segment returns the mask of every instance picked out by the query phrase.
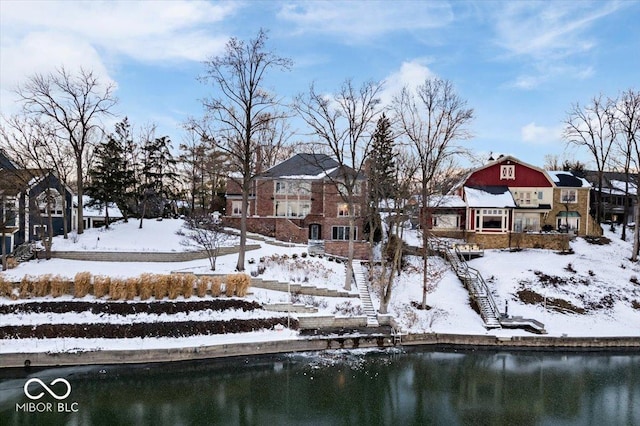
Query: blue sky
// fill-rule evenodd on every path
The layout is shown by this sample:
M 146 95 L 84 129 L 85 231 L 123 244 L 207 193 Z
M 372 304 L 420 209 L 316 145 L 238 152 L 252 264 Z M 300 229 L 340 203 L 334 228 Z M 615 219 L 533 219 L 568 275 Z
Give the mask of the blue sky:
M 187 118 L 202 115 L 201 99 L 213 90 L 195 79 L 204 72 L 203 59 L 221 53 L 228 37 L 253 38 L 260 27 L 269 30 L 269 47 L 294 61 L 291 72 L 271 74 L 268 86 L 286 99 L 307 90 L 313 81 L 319 91 L 332 92 L 346 79 L 386 81 L 383 99 L 390 99 L 402 85 L 419 85 L 426 77 L 435 76 L 451 80 L 460 94 L 476 112 L 471 128 L 475 136 L 464 144 L 481 158 L 490 152 L 511 154 L 541 167 L 546 153 L 587 160 L 588 154 L 567 148 L 561 137 L 562 123 L 572 103 L 586 103 L 599 92 L 612 97 L 629 88 L 640 88 L 640 1 L 555 1 L 551 2 L 501 1 L 308 1 L 259 1 L 207 2 L 149 1 L 105 2 L 0 0 L 0 107 L 3 115 L 17 111 L 11 89 L 29 75 L 48 72 L 61 65 L 73 69 L 81 65 L 117 85 L 117 115 L 128 117 L 137 128 L 154 121 L 158 126 L 158 133 L 170 135 L 176 146 L 182 138 L 180 126 Z

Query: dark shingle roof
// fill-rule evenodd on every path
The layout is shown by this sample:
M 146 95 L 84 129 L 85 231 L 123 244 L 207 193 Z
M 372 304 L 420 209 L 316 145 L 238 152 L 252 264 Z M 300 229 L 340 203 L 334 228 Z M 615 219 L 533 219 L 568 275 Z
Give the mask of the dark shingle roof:
M 331 171 L 340 165 L 337 161 L 325 154 L 298 154 L 276 165 L 261 174 L 261 177 L 267 177 L 271 178 L 296 176 L 323 177 L 321 175 Z
M 7 169 L 8 170 L 0 170 L 0 189 L 4 194 L 13 196 L 16 195 L 26 188 L 34 177 L 41 176 L 40 172 L 34 169 L 11 170 Z

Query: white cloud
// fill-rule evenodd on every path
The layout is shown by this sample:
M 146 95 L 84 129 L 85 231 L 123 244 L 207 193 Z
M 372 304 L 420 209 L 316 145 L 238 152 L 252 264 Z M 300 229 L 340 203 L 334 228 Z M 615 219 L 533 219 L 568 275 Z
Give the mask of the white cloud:
M 523 142 L 538 145 L 553 143 L 559 143 L 562 139 L 562 133 L 563 129 L 562 125 L 546 127 L 544 126 L 539 126 L 534 122 L 532 122 L 521 128 L 521 135 Z
M 440 28 L 445 26 L 453 21 L 453 13 L 450 6 L 446 3 L 438 2 L 421 2 L 415 1 L 403 2 L 361 1 L 312 1 L 289 3 L 283 6 L 278 14 L 279 18 L 293 23 L 297 32 L 320 32 L 340 36 L 346 36 L 351 38 L 344 41 L 350 41 L 354 39 L 361 41 L 371 37 L 395 31 Z
M 8 90 L 27 76 L 36 73 L 48 73 L 61 66 L 76 70 L 80 65 L 91 70 L 103 80 L 112 81 L 109 73 L 121 61 L 128 59 L 150 63 L 176 61 L 199 61 L 222 50 L 227 38 L 220 35 L 212 35 L 216 28 L 211 24 L 221 21 L 239 7 L 238 3 L 226 2 L 220 3 L 181 1 L 161 2 L 139 1 L 124 2 L 108 1 L 1 1 L 0 6 L 0 81 L 2 102 L 0 106 L 4 112 L 10 111 L 14 99 Z
M 390 105 L 392 100 L 395 95 L 399 94 L 403 87 L 414 88 L 424 83 L 426 79 L 437 76 L 424 64 L 423 60 L 412 60 L 414 61 L 403 62 L 399 70 L 392 73 L 384 79 L 384 86 L 380 96 L 383 105 Z
M 582 54 L 600 46 L 590 31 L 601 19 L 619 10 L 624 3 L 612 2 L 507 2 L 494 15 L 496 38 L 494 42 L 506 52 L 508 58 L 516 57 L 524 60 L 528 69 L 526 74 L 518 76 L 509 86 L 524 89 L 532 89 L 558 76 L 569 76 L 583 79 L 592 76 L 594 72 L 591 67 L 576 64 L 576 59 Z

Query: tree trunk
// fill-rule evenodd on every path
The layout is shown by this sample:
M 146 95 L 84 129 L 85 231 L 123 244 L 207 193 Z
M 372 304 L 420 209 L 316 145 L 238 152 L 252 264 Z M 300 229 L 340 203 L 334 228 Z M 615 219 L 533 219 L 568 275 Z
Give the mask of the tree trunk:
M 78 199 L 77 216 L 78 220 L 77 229 L 77 234 L 79 235 L 84 233 L 84 225 L 83 204 L 84 184 L 83 180 L 82 161 L 82 154 L 76 160 L 77 184 L 77 195 Z
M 242 205 L 242 209 L 240 223 L 240 241 L 237 265 L 236 266 L 236 271 L 241 272 L 245 270 L 245 262 L 246 240 L 247 227 L 248 207 L 249 205 L 248 198 L 250 187 L 250 182 L 246 177 L 243 182 Z

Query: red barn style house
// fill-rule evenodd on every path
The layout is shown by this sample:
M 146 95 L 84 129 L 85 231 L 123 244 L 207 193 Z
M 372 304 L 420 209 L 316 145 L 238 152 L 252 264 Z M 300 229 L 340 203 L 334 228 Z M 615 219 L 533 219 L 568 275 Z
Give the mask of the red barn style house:
M 316 245 L 323 245 L 326 253 L 347 257 L 348 236 L 352 234 L 355 240 L 355 258 L 366 259 L 369 252 L 368 245 L 364 240 L 364 220 L 363 215 L 366 211 L 366 178 L 361 174 L 356 176 L 355 171 L 340 164 L 332 158 L 324 154 L 298 154 L 272 167 L 254 178 L 252 191 L 249 198 L 249 209 L 247 217 L 247 230 L 283 241 L 301 243 L 312 242 Z M 228 179 L 226 214 L 222 219 L 225 226 L 239 228 L 242 204 L 240 186 L 233 179 Z M 344 192 L 344 179 L 348 176 L 355 177 L 353 209 L 350 209 L 340 191 Z M 351 230 L 350 225 L 351 215 L 355 216 L 355 228 Z
M 589 213 L 590 192 L 591 186 L 586 180 L 564 171 L 546 171 L 509 156 L 503 156 L 471 172 L 453 191 L 450 196 L 438 197 L 431 201 L 426 225 L 434 234 L 461 237 L 472 243 L 477 243 L 487 248 L 532 247 L 560 248 L 566 238 L 562 236 L 568 233 L 575 235 L 602 235 L 602 230 Z

